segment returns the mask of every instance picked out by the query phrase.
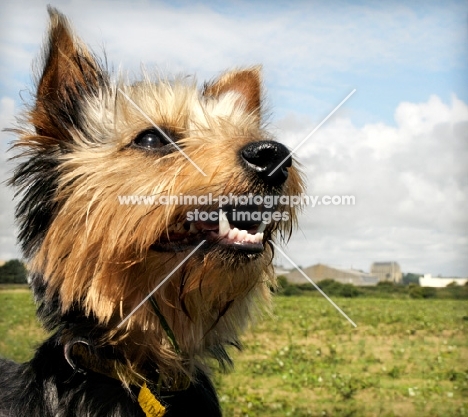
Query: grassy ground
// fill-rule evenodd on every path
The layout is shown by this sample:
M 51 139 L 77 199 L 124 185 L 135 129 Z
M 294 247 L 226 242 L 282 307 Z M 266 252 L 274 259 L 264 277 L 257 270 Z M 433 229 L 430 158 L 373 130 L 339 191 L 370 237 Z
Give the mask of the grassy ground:
M 25 286 L 9 286 L 5 285 L 0 287 L 0 357 L 5 357 L 18 361 L 26 361 L 32 356 L 34 347 L 46 337 L 46 333 L 41 328 L 35 316 L 35 308 L 31 293 Z
M 276 297 L 274 314 L 260 322 L 244 336 L 245 350 L 241 353 L 233 353 L 236 365 L 234 372 L 227 375 L 215 375 L 225 417 L 334 416 L 468 416 L 468 306 L 466 301 L 411 299 L 338 298 L 334 300 L 358 324 L 355 329 L 325 301 L 314 294 L 304 296 Z M 0 356 L 6 356 L 16 360 L 26 360 L 32 355 L 32 347 L 44 337 L 34 317 L 34 309 L 29 292 L 23 289 L 0 289 Z

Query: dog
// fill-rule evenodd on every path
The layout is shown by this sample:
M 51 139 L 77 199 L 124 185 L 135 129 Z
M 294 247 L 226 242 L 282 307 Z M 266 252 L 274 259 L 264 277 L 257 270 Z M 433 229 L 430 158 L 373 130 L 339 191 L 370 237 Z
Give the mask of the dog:
M 299 195 L 304 188 L 301 173 L 287 148 L 272 138 L 265 127 L 260 66 L 230 70 L 200 87 L 190 77 L 153 78 L 146 72 L 140 81 L 128 82 L 124 75 L 114 76 L 74 33 L 66 17 L 49 6 L 50 25 L 42 56 L 34 101 L 23 115 L 13 147 L 20 150 L 18 162 L 10 182 L 20 195 L 16 210 L 21 247 L 28 264 L 39 319 L 51 336 L 39 346 L 30 362 L 20 364 L 4 359 L 0 361 L 0 417 L 136 417 L 221 416 L 221 408 L 210 376 L 214 369 L 230 369 L 229 347 L 242 348 L 238 337 L 255 315 L 270 303 L 270 295 L 276 284 L 272 262 L 274 238 L 287 239 L 297 220 L 297 208 L 282 202 L 281 196 Z M 191 198 L 184 204 L 164 204 L 163 198 Z M 130 200 L 136 196 L 159 199 L 151 204 Z M 271 206 L 258 201 L 267 197 L 276 202 Z

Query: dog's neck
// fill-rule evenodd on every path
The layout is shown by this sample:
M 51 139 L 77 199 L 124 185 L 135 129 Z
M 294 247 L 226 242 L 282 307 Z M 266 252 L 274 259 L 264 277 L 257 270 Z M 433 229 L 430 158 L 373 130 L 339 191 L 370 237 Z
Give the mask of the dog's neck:
M 120 381 L 126 385 L 133 385 L 141 387 L 146 383 L 150 384 L 158 395 L 162 392 L 167 391 L 179 391 L 187 389 L 190 384 L 190 378 L 186 375 L 182 375 L 171 379 L 169 383 L 166 378 L 163 383 L 163 380 L 157 369 L 153 368 L 151 372 L 142 373 L 128 372 L 128 368 L 122 360 L 109 354 L 109 349 L 105 348 L 98 348 L 92 344 L 90 340 L 82 338 L 76 338 L 64 344 L 64 357 L 74 372 L 84 374 L 91 372 L 100 374 Z

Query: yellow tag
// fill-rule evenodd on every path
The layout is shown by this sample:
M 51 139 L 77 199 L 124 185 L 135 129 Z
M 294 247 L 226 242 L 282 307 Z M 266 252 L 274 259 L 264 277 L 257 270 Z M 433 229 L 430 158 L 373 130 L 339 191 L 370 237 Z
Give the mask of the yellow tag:
M 165 408 L 151 392 L 147 386 L 145 382 L 140 390 L 138 397 L 138 401 L 142 409 L 147 417 L 160 417 L 164 416 L 165 412 Z

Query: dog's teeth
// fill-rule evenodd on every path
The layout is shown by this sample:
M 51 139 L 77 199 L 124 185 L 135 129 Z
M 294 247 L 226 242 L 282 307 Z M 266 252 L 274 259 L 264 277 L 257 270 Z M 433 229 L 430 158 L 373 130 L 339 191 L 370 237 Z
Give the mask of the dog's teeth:
M 245 240 L 246 236 L 247 238 L 248 232 L 245 230 L 240 230 L 237 236 L 237 240 L 241 241 Z
M 257 230 L 257 233 L 263 233 L 266 227 L 266 224 L 263 222 L 261 222 Z
M 263 240 L 263 233 L 261 233 L 257 232 L 254 237 L 255 237 L 255 241 L 258 242 L 262 242 Z
M 222 210 L 220 210 L 219 213 L 219 228 L 218 233 L 220 237 L 224 237 L 228 235 L 231 229 L 230 228 L 229 222 L 226 216 Z
M 198 230 L 193 221 L 191 224 L 190 222 L 190 228 L 189 230 L 190 232 L 195 234 L 198 233 Z
M 231 228 L 228 234 L 228 239 L 234 240 L 237 236 L 239 232 L 239 229 L 238 229 L 234 227 L 232 230 Z

